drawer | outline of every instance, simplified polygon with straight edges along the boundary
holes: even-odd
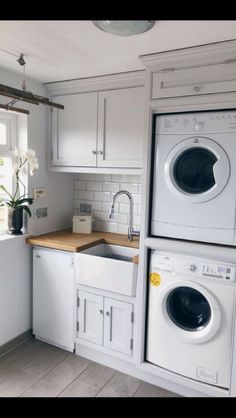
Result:
[[[232,63],[228,63],[190,68],[179,69],[166,71],[153,72],[152,79],[152,87],[151,98],[154,99],[184,96],[188,96],[206,94],[210,94],[236,91],[236,62]]]

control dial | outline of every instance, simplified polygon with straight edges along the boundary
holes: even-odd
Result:
[[[185,270],[191,271],[195,271],[196,270],[196,266],[192,264],[189,264],[185,265]]]
[[[195,122],[194,125],[194,130],[199,131],[204,127],[204,122],[198,121],[200,122]]]

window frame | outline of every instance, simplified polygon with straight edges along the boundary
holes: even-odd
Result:
[[[14,164],[14,157],[12,153],[12,152],[17,145],[17,115],[9,111],[0,110],[0,123],[4,123],[6,127],[6,135],[7,139],[6,144],[0,144],[0,157],[6,158],[10,158],[12,160],[12,164]],[[4,230],[0,230],[0,235],[6,234],[7,230],[8,229]],[[12,178],[12,192],[14,187],[13,175]],[[7,212],[5,208],[5,215],[7,218]]]

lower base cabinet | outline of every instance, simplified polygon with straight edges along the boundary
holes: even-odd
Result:
[[[133,345],[133,304],[112,299],[79,290],[78,295],[77,337],[79,338],[122,353],[128,355],[132,355]]]
[[[73,253],[36,247],[33,250],[33,333],[35,337],[41,340],[60,347],[72,352],[74,349],[74,284],[74,258]]]

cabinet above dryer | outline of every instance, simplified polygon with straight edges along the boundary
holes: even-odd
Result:
[[[122,173],[124,169],[131,174],[140,174],[142,166],[144,122],[144,78],[143,71],[138,72],[70,81],[62,83],[53,83],[47,86],[52,98],[57,100],[65,106],[64,110],[60,111],[52,109],[49,123],[51,128],[50,171],[93,172],[102,173],[107,172]]]
[[[209,95],[215,95],[216,100],[222,99],[222,94],[225,95],[225,101],[229,100],[229,94],[236,91],[236,40],[210,44],[147,55],[141,56],[140,59],[147,69],[146,75],[147,79],[147,89],[149,89],[149,97],[150,103],[159,100],[166,103],[175,105],[180,104],[196,103],[199,96],[201,99],[202,103],[207,102]]]

